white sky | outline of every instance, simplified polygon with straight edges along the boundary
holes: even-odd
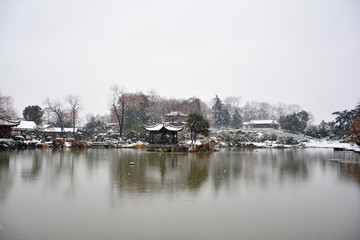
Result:
[[[188,98],[196,95],[204,101],[210,101],[217,93],[222,100],[229,96],[242,96],[242,104],[249,100],[297,104],[314,114],[316,121],[333,119],[331,112],[338,110],[353,109],[360,98],[360,0],[303,0],[299,1],[279,0],[221,0],[143,1],[107,0],[97,1],[85,0],[81,1],[69,0],[54,1],[46,0],[0,0],[0,90],[2,94],[12,96],[19,116],[27,105],[43,105],[44,98],[63,99],[68,94],[76,94],[82,97],[83,113],[103,114],[108,111],[108,103],[111,93],[110,89],[113,84],[123,86],[129,91],[142,91],[146,93],[153,89],[163,97]]]

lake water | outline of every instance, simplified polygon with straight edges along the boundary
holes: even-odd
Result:
[[[13,240],[128,239],[197,239],[277,239],[291,239],[360,240],[360,155],[352,152],[336,152],[326,149],[272,150],[225,150],[213,153],[152,153],[141,150],[111,149],[91,149],[82,151],[41,149],[9,152],[0,152],[0,240]]]

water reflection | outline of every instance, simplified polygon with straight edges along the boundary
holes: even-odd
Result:
[[[353,181],[360,185],[360,165],[358,164],[340,164],[339,167],[339,177],[348,181]]]
[[[209,164],[211,156],[211,154],[207,153],[197,153],[199,154],[195,154],[191,155],[190,164],[190,165],[187,176],[187,184],[190,189],[193,190],[199,189],[208,178],[209,174],[208,173]]]
[[[11,152],[0,152],[0,173],[2,197],[5,196],[15,177],[14,173],[17,168],[21,169],[21,178],[26,182],[35,182],[42,178],[45,184],[52,189],[66,185],[63,181],[67,182],[67,192],[73,192],[76,185],[76,175],[79,171],[85,163],[86,169],[85,175],[91,176],[108,165],[110,180],[119,191],[152,192],[184,189],[195,190],[199,189],[210,179],[216,192],[222,188],[231,189],[232,185],[237,185],[240,181],[252,186],[257,185],[263,188],[273,185],[276,181],[280,184],[291,181],[299,183],[307,181],[312,174],[308,165],[320,164],[324,171],[328,168],[332,168],[337,172],[339,179],[360,183],[360,166],[354,162],[359,161],[359,157],[354,153],[340,153],[327,150],[264,150],[226,151],[215,153],[173,154],[165,153],[149,153],[144,151],[95,149],[86,151],[54,150],[29,150],[15,153]],[[129,165],[133,161],[136,165]],[[13,164],[9,164],[13,160]]]
[[[42,163],[40,154],[38,151],[34,151],[33,153],[32,151],[33,157],[32,163],[30,169],[23,169],[21,174],[25,181],[34,181],[39,177],[41,169],[42,168],[41,163]]]
[[[303,181],[307,180],[309,172],[308,173],[307,162],[304,156],[303,151],[299,152],[295,150],[290,150],[292,151],[285,151],[280,163],[280,180],[283,181],[286,177],[287,179],[285,180],[291,179],[294,181]]]
[[[13,180],[14,176],[13,170],[10,169],[10,153],[8,152],[1,152],[0,150],[0,203],[6,200],[7,195],[13,184]]]
[[[228,150],[212,153],[152,153],[141,150],[111,149],[91,149],[83,151],[37,149],[11,152],[0,152],[0,227],[0,239],[37,239],[57,239],[63,236],[67,239],[75,239],[79,236],[95,239],[100,238],[113,239],[120,235],[127,239],[137,239],[133,235],[135,231],[141,239],[168,239],[174,236],[185,239],[203,239],[216,238],[233,239],[235,235],[243,239],[259,238],[266,239],[292,239],[293,233],[302,233],[299,238],[336,239],[340,236],[349,236],[342,239],[349,239],[360,234],[354,225],[359,222],[360,210],[358,202],[360,190],[360,155],[348,152],[338,153],[331,150],[314,149],[280,150]],[[164,229],[169,234],[158,235]],[[107,226],[106,231],[96,226]],[[142,226],[140,232],[133,226]],[[38,232],[45,233],[39,237]]]
[[[110,166],[110,176],[113,183],[119,191],[152,192],[156,192],[164,190],[171,191],[184,188],[185,183],[188,170],[188,154],[173,154],[159,153],[161,154],[153,153],[141,152],[130,150],[124,150],[118,155],[111,159]],[[135,165],[130,165],[130,162],[134,162]]]

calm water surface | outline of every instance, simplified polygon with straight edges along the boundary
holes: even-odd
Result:
[[[183,154],[151,153],[141,150],[101,149],[91,149],[83,151],[59,150],[46,149],[9,152],[0,152],[0,240],[105,239],[245,239],[293,239],[360,240],[360,154],[320,149],[292,150],[265,150],[223,151],[210,154],[189,153]],[[130,162],[136,163],[131,167]]]

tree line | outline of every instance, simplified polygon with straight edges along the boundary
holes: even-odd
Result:
[[[349,139],[356,141],[357,138],[350,132],[358,132],[360,104],[354,109],[334,112],[335,120],[328,122],[323,121],[318,125],[311,124],[312,114],[302,109],[299,105],[282,103],[274,104],[264,102],[250,101],[241,106],[241,97],[230,96],[222,100],[217,94],[209,104],[196,97],[185,99],[166,98],[162,97],[153,91],[147,94],[140,92],[130,92],[117,86],[113,86],[110,92],[111,100],[109,104],[109,108],[110,122],[116,123],[119,137],[126,135],[145,135],[143,125],[151,125],[164,121],[163,116],[172,111],[177,111],[186,114],[194,113],[200,115],[209,122],[209,125],[218,128],[225,127],[240,128],[243,122],[254,120],[262,120],[266,119],[277,120],[281,128],[289,132],[305,134],[316,138],[327,137]],[[70,127],[74,130],[80,123],[81,97],[71,94],[65,97],[63,102],[46,98],[43,103],[43,109],[39,105],[26,107],[23,112],[23,116],[25,120],[32,120],[39,124],[43,122],[62,128]],[[16,113],[12,105],[12,98],[8,96],[4,96],[0,94],[0,118],[4,119],[16,117]],[[87,114],[84,126],[84,131],[91,133],[98,131],[105,131],[110,128],[96,118],[91,114]]]

